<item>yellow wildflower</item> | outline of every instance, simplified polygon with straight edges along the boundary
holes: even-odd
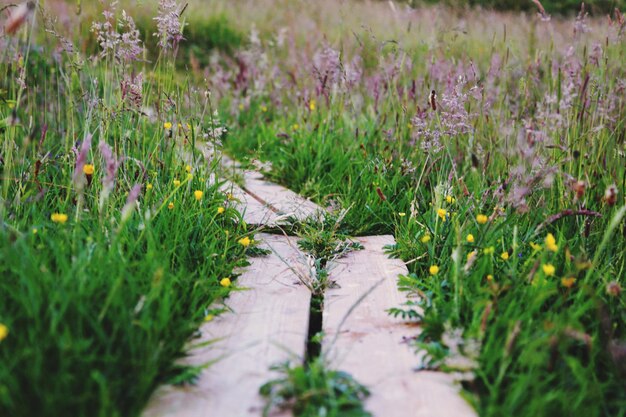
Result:
[[[150,183],[149,182],[146,186],[147,191],[148,190],[152,190],[153,189],[153,185]]]
[[[435,275],[437,275],[440,269],[439,268],[437,265],[431,265],[429,268],[429,273],[434,276]]]
[[[172,210],[174,207],[174,203],[172,202],[171,201],[168,205],[168,209]]]
[[[203,191],[199,190],[195,190],[197,191],[194,191],[194,196],[197,201],[200,201],[202,199],[203,195]]]
[[[176,179],[173,182],[174,186],[176,186],[176,187],[180,186],[181,182],[180,180]]]
[[[553,276],[554,275],[556,270],[554,266],[551,264],[544,264],[543,266],[542,264],[542,269],[545,275],[549,276]]]
[[[313,99],[311,99],[309,104],[309,108],[312,112],[313,111],[316,109],[316,101]]]
[[[534,251],[538,251],[541,250],[542,246],[533,242],[530,242],[530,245]]]
[[[473,243],[475,240],[473,234],[468,234],[466,238],[466,241],[469,243]]]
[[[204,317],[204,321],[207,322],[209,322],[213,320],[214,319],[214,315],[212,314],[208,314]]]
[[[245,247],[247,247],[250,245],[251,241],[251,239],[250,238],[246,236],[246,237],[239,239],[238,242],[241,245]]]
[[[399,212],[398,215],[399,217],[403,217],[406,216],[406,213],[402,212]]]
[[[83,170],[84,174],[89,175],[93,175],[95,170],[94,165],[92,164],[86,164],[83,166]]]
[[[488,274],[486,278],[488,281],[493,281],[493,277],[494,278],[492,274]]]
[[[494,254],[495,250],[494,246],[490,246],[485,248],[484,247],[483,252],[486,255]]]
[[[567,288],[571,288],[574,284],[576,280],[576,278],[574,277],[569,277],[565,278],[565,277],[561,279],[561,285]]]
[[[501,256],[500,254],[501,259],[505,260],[505,261],[509,259],[509,255],[508,251],[504,251],[506,252],[502,252]]]
[[[486,215],[482,214],[478,214],[476,217],[476,221],[480,224],[486,224],[488,220],[488,218]]]
[[[423,243],[427,243],[431,240],[431,236],[429,234],[426,234],[419,240]]]
[[[218,207],[217,209],[217,213],[219,214],[223,214],[225,212],[225,208],[223,207]]]
[[[447,197],[446,195],[446,199],[447,203],[451,203],[450,204],[455,202],[455,201],[454,197],[450,196],[449,194]]]
[[[263,106],[260,106],[261,111],[263,112],[267,112],[268,110],[268,109],[265,105],[261,105]]]
[[[545,239],[546,248],[551,251],[556,252],[558,251],[558,245],[556,244],[556,240],[552,233],[548,233],[548,234]]]
[[[67,214],[59,213],[54,213],[51,215],[51,219],[54,223],[58,223],[62,224],[66,223],[68,219],[68,215]]]
[[[32,234],[36,234],[38,233],[38,229],[37,228],[33,228],[32,230]]]
[[[244,110],[244,104],[242,103],[241,102],[238,106],[239,110]]]
[[[172,128],[172,123],[170,122],[165,122],[163,125],[164,128],[168,130]]]
[[[294,130],[294,131],[299,129],[299,124],[296,123],[292,125],[292,130]]]
[[[230,278],[226,277],[227,278],[222,278],[220,281],[220,285],[223,287],[229,287],[231,286],[231,282]]]
[[[437,210],[437,214],[445,223],[446,219],[447,211],[445,209],[441,208]]]
[[[187,173],[191,173],[192,167],[189,165],[187,165],[186,164],[185,169]]]
[[[9,330],[7,326],[1,323],[0,324],[0,342],[5,339],[8,335],[9,334]]]

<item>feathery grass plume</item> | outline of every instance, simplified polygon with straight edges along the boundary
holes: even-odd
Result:
[[[140,195],[141,189],[141,185],[136,183],[130,191],[126,202],[122,210],[121,219],[122,223],[126,222],[130,217],[133,211],[137,205],[137,201]]]
[[[158,46],[163,50],[175,49],[183,38],[182,33],[182,26],[180,20],[180,12],[176,0],[159,0],[158,15],[154,19],[157,23],[157,32],[153,35],[159,38]]]
[[[77,154],[74,173],[73,176],[73,182],[77,192],[82,193],[84,187],[87,181],[85,176],[84,169],[87,159],[89,151],[91,146],[92,136],[91,134],[87,134],[81,146],[80,150]]]
[[[118,159],[115,156],[110,146],[105,141],[100,141],[99,145],[99,149],[104,161],[105,171],[104,169],[105,174],[103,177],[102,182],[103,186],[100,195],[99,207],[101,211],[110,194],[114,188],[115,184],[115,179],[119,163]]]
[[[34,1],[28,1],[23,3],[22,3],[10,12],[10,16],[5,23],[4,28],[4,33],[8,35],[15,34],[30,17],[34,12],[36,6]]]
[[[96,34],[98,42],[102,50],[100,54],[101,59],[107,56],[113,56],[116,60],[122,64],[139,60],[143,53],[143,47],[139,31],[136,27],[134,20],[123,9],[121,18],[118,23],[115,20],[115,15],[117,4],[116,0],[109,5],[110,9],[102,12],[104,18],[104,22],[92,22],[91,31]],[[122,33],[118,32],[117,26],[124,30]]]
[[[143,102],[143,72],[139,72],[138,74],[124,74],[124,78],[120,81],[120,85],[122,100],[124,102],[132,108],[137,109],[141,109]]]

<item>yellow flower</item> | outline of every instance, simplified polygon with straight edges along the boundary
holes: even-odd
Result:
[[[402,212],[399,212],[398,215],[399,217],[403,217],[406,216],[406,213]]]
[[[189,181],[193,179],[193,175],[192,173],[188,173],[187,176],[187,180],[189,180]]]
[[[226,196],[228,201],[231,201],[235,199],[235,197],[230,193],[229,192]]]
[[[469,243],[473,243],[475,240],[473,234],[468,234],[466,238],[466,241]]]
[[[292,130],[298,130],[299,128],[299,124],[296,123],[292,125]]]
[[[494,278],[492,274],[488,274],[486,278],[488,281],[493,281],[493,277]]]
[[[576,280],[576,278],[574,277],[569,277],[567,278],[562,278],[561,281],[562,286],[566,287],[567,288],[571,288],[574,284]]]
[[[36,234],[38,233],[38,229],[37,228],[33,228],[32,230],[32,234]]]
[[[508,251],[504,251],[506,252],[502,252],[501,256],[500,254],[501,259],[505,260],[505,261],[509,259],[509,255]]]
[[[164,128],[168,130],[172,128],[172,123],[170,122],[165,122],[163,125]]]
[[[558,245],[556,244],[556,240],[552,233],[548,233],[548,234],[545,239],[546,248],[551,251],[556,252],[558,251]]]
[[[7,326],[1,323],[0,324],[0,342],[5,339],[8,335],[9,334],[9,330]]]
[[[218,207],[217,209],[217,213],[219,214],[223,214],[225,212],[225,208],[223,207]]]
[[[148,190],[152,190],[153,189],[153,185],[150,183],[149,182],[146,186],[147,191]]]
[[[313,99],[311,99],[309,105],[309,109],[312,111],[314,111],[316,107],[316,101]]]
[[[185,169],[187,173],[191,173],[192,167],[189,165],[187,165],[186,164]]]
[[[93,164],[86,164],[83,166],[83,170],[84,174],[89,175],[93,175],[95,170]]]
[[[426,234],[419,240],[423,243],[427,243],[431,240],[431,236],[428,234]]]
[[[174,186],[178,187],[179,185],[180,187],[181,181],[177,179],[173,181]]]
[[[260,107],[261,111],[263,112],[267,112],[268,108],[264,105],[263,105],[261,106]]]
[[[231,286],[231,282],[230,278],[227,277],[220,280],[220,285],[223,287],[229,287]]]
[[[212,314],[208,314],[204,317],[204,321],[207,322],[209,322],[213,320],[214,319],[214,315]]]
[[[437,210],[437,214],[445,223],[446,219],[447,211],[445,209],[441,208]]]
[[[54,213],[51,215],[51,219],[54,223],[58,223],[63,224],[67,222],[68,218],[67,214],[59,213]]]
[[[194,191],[194,196],[197,201],[200,201],[202,199],[203,195],[203,191],[199,190],[195,190],[197,191]]]
[[[446,197],[446,201],[449,203],[454,203],[455,201],[454,197],[453,197],[449,195],[447,196]]]
[[[172,202],[171,201],[168,205],[168,209],[172,210],[174,207],[174,203]]]
[[[469,252],[467,255],[467,262],[469,262],[477,255],[477,251],[476,250]]]
[[[551,264],[544,264],[543,266],[542,264],[542,269],[545,275],[549,276],[553,276],[554,275],[556,270],[554,266]]]
[[[541,250],[542,246],[533,242],[530,242],[530,245],[534,251],[538,251]]]
[[[480,224],[486,224],[488,220],[488,218],[486,215],[482,214],[478,214],[476,217],[476,221]]]
[[[250,245],[251,241],[251,239],[250,238],[246,236],[246,237],[239,239],[238,242],[241,245],[245,247],[247,247]]]
[[[495,252],[495,248],[492,246],[490,246],[485,248],[484,247],[483,252],[486,256],[487,255],[493,254]]]
[[[429,273],[434,276],[435,275],[437,275],[440,269],[439,268],[437,265],[431,265],[429,268]]]
[[[244,104],[242,103],[241,102],[238,106],[239,110],[244,110]]]

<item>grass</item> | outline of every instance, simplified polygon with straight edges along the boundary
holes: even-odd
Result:
[[[0,362],[0,410],[6,415],[138,415],[153,389],[162,381],[186,379],[191,373],[174,365],[212,304],[229,292],[219,281],[245,262],[246,248],[237,242],[249,232],[220,190],[215,163],[203,164],[193,148],[205,140],[244,161],[255,158],[271,164],[271,178],[331,208],[341,220],[319,228],[293,227],[306,235],[303,245],[320,259],[335,255],[334,240],[359,235],[392,233],[398,243],[388,251],[406,262],[410,272],[398,284],[415,298],[389,312],[422,324],[414,349],[428,352],[423,367],[448,370],[455,351],[467,355],[473,364],[464,392],[482,416],[625,415],[626,300],[622,287],[626,260],[625,77],[624,21],[618,13],[608,18],[554,18],[546,23],[533,15],[431,7],[412,9],[390,2],[292,2],[264,0],[253,5],[215,0],[202,8],[192,1],[186,11],[190,35],[215,39],[214,59],[194,61],[187,54],[195,42],[153,52],[152,61],[116,59],[119,47],[95,58],[91,20],[102,21],[99,10],[86,8],[82,14],[56,13],[69,23],[56,24],[45,7],[36,9],[35,22],[1,41],[0,130],[2,137],[0,226]],[[361,388],[349,381],[349,391],[337,393],[332,384],[346,382],[324,363],[312,361],[309,367],[284,368],[284,379],[266,387],[273,402],[295,402],[305,416],[319,384],[334,407],[345,399],[360,412]],[[121,163],[107,196],[107,163],[97,144],[105,141]],[[149,22],[157,9],[152,1],[147,9],[129,8],[143,25],[140,36],[154,45]],[[75,50],[51,53],[69,39]],[[141,185],[140,198],[127,200],[135,185]],[[66,10],[63,2],[50,2],[50,10]],[[83,164],[94,164],[94,174],[86,175]],[[92,137],[92,147],[80,153],[87,137]]]

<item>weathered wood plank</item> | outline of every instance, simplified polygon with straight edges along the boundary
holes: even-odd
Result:
[[[389,259],[384,253],[382,246],[395,243],[392,236],[377,236],[358,239],[365,246],[364,250],[351,253],[331,265],[330,278],[338,283],[339,288],[326,290],[323,317],[323,330],[326,336],[322,349],[326,352],[333,366],[350,373],[360,382],[369,387],[372,394],[365,405],[377,417],[421,417],[453,417],[476,416],[475,412],[460,396],[451,375],[433,372],[416,372],[412,370],[417,364],[417,358],[413,351],[403,340],[403,336],[414,336],[417,330],[389,316],[385,310],[400,305],[405,298],[397,289],[397,275],[408,273],[405,265],[399,260]],[[340,329],[338,328],[345,315],[365,293],[375,287],[352,312]],[[331,345],[338,329],[340,330],[335,343]]]
[[[237,285],[248,290],[233,292],[227,300],[228,306],[233,309],[233,313],[226,313],[201,326],[202,340],[192,342],[215,341],[209,347],[192,351],[192,356],[188,358],[189,363],[200,364],[220,359],[202,373],[197,385],[189,387],[164,386],[157,390],[144,413],[144,417],[199,417],[216,416],[233,417],[260,416],[263,403],[258,391],[261,385],[276,376],[269,371],[269,367],[294,355],[303,357],[308,327],[310,293],[290,268],[304,262],[303,255],[297,251],[295,238],[269,235],[259,235],[265,246],[272,249],[273,253],[267,256],[251,258],[252,265],[238,278]]]
[[[260,176],[258,172],[252,171],[243,171],[244,182],[243,189],[248,193],[259,200],[276,209],[277,212],[285,217],[291,216],[299,220],[302,220],[319,215],[324,211],[321,207],[311,201],[306,199],[289,189],[267,181]]]
[[[223,192],[232,196],[232,198],[229,204],[233,205],[242,215],[245,222],[251,225],[255,225],[274,226],[278,224],[279,220],[279,215],[274,208],[262,203],[252,196],[244,191],[237,185],[231,182],[227,182],[220,188]]]

